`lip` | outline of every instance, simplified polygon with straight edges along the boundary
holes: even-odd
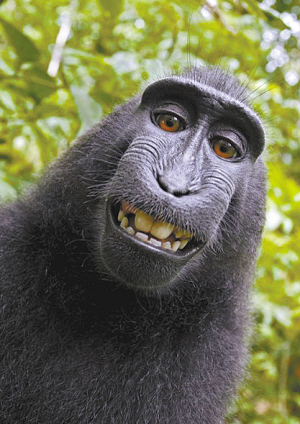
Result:
[[[129,245],[133,245],[137,246],[141,249],[147,251],[152,254],[154,254],[168,258],[172,261],[186,262],[194,256],[198,252],[204,247],[205,243],[203,242],[196,242],[195,240],[191,240],[184,249],[174,252],[168,249],[162,248],[154,245],[149,242],[143,241],[139,239],[135,236],[128,233],[122,228],[121,228],[117,218],[120,203],[117,205],[110,201],[108,201],[106,206],[107,210],[107,219],[109,220],[111,228],[113,228],[117,235],[123,238]]]

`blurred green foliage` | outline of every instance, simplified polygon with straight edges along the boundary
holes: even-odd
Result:
[[[252,102],[265,121],[268,135],[268,150],[266,154],[269,177],[269,186],[266,229],[257,272],[257,289],[252,297],[257,315],[250,372],[227,423],[275,424],[300,423],[300,143],[300,106],[299,102],[300,80],[300,7],[298,0],[206,0],[172,0],[54,0],[50,2],[35,0],[7,0],[0,2],[0,198],[5,201],[11,199],[32,182],[48,161],[60,154],[81,133],[105,114],[109,113],[113,106],[135,93],[148,78],[152,79],[191,65],[218,64],[237,73],[238,77],[249,84]]]

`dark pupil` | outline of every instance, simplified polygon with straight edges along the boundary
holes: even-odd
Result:
[[[221,141],[220,151],[223,153],[227,153],[231,146],[227,142],[223,141],[222,143]]]
[[[173,127],[175,123],[175,118],[173,117],[168,117],[166,120],[166,125],[169,127]]]

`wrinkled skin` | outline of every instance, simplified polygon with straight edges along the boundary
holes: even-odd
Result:
[[[264,145],[264,133],[260,120],[247,104],[247,93],[234,78],[215,68],[203,68],[160,80],[149,85],[144,92],[116,110],[77,141],[65,155],[49,167],[39,184],[20,200],[3,208],[0,214],[1,339],[1,354],[4,377],[1,382],[1,422],[8,423],[160,423],[167,424],[186,423],[222,424],[229,403],[243,374],[247,356],[247,335],[250,321],[249,296],[264,219],[265,175],[261,155]],[[176,252],[142,241],[122,229],[116,215],[125,200],[135,211],[140,210],[156,221],[165,222],[190,234],[191,239],[186,246]],[[173,116],[180,125],[174,132],[160,125],[160,116]],[[224,157],[219,145],[220,140],[230,144],[237,156]]]

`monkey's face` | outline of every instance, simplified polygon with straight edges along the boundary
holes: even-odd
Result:
[[[108,186],[105,209],[105,225],[102,230],[100,243],[102,262],[113,277],[129,286],[146,290],[162,287],[174,283],[184,269],[205,254],[205,249],[218,249],[218,242],[225,237],[230,237],[233,245],[238,238],[238,221],[245,211],[244,199],[251,194],[251,181],[259,165],[257,159],[263,149],[264,135],[260,120],[246,104],[224,92],[191,79],[180,77],[172,77],[151,84],[144,92],[139,105],[120,138],[128,142],[128,146],[120,161]]]

